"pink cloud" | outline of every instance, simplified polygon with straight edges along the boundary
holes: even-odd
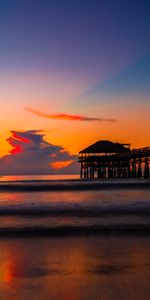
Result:
[[[78,173],[78,168],[77,157],[76,155],[72,155],[68,152],[61,146],[52,144],[44,140],[44,135],[43,131],[37,130],[31,130],[27,131],[11,131],[11,136],[6,140],[12,147],[8,155],[6,155],[0,159],[0,174],[3,175],[32,175],[45,174],[68,173]]]
[[[38,116],[43,117],[49,119],[57,119],[62,120],[79,121],[90,121],[107,122],[112,122],[116,121],[115,119],[111,118],[99,118],[91,117],[80,115],[68,114],[64,113],[54,114],[50,114],[44,113],[38,110],[32,109],[27,107],[26,110],[27,111]]]

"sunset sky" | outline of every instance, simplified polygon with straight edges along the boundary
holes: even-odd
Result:
[[[150,101],[150,0],[144,0],[44,0],[6,0],[0,2],[0,93],[1,115],[0,122],[1,126],[0,137],[0,174],[5,168],[5,173],[15,174],[15,172],[23,174],[23,170],[26,168],[25,174],[31,173],[31,160],[33,165],[34,173],[53,172],[70,164],[69,173],[77,167],[72,164],[80,150],[101,139],[125,143],[131,143],[132,147],[150,146],[150,123],[149,119]]]

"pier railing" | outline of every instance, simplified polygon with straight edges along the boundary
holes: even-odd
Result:
[[[94,160],[100,160],[102,161],[107,160],[122,159],[136,159],[143,158],[147,157],[150,158],[150,145],[149,147],[139,148],[140,149],[135,149],[120,153],[114,153],[102,154],[102,155],[98,153],[90,153],[80,154],[79,158],[79,162],[86,162]]]

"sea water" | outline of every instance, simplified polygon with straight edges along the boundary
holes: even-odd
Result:
[[[81,180],[76,177],[71,176],[67,177],[48,177],[5,177],[1,178],[0,187],[0,230],[1,234],[12,233],[56,234],[68,233],[67,234],[95,232],[127,231],[129,232],[136,231],[145,233],[150,230],[150,182],[142,180],[110,181],[96,181]]]

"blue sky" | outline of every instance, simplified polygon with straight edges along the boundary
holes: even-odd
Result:
[[[149,17],[150,1],[122,1],[115,0],[107,1],[86,0],[75,1],[57,0],[53,1],[49,0],[23,0],[21,1],[11,0],[0,1],[0,35],[1,39],[0,48],[0,62],[1,68],[8,69],[21,69],[32,68],[49,69],[73,73],[79,72],[82,74],[87,72],[95,78],[97,75],[102,76],[107,76],[112,73],[148,54],[150,50],[150,19]]]

